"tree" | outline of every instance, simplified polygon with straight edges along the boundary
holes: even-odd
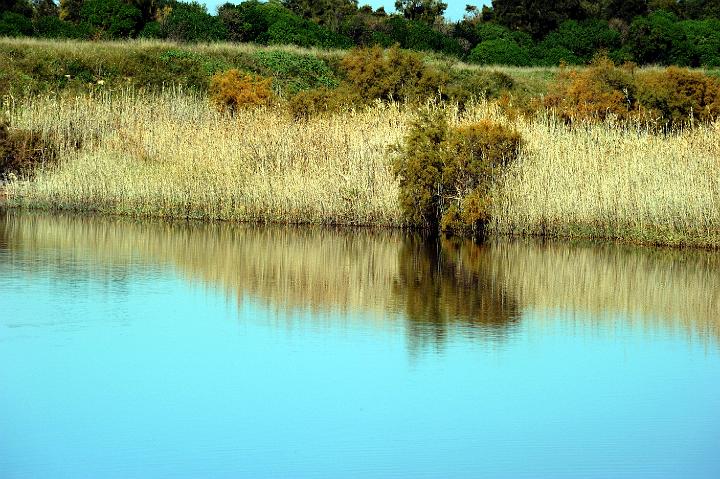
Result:
[[[679,7],[684,17],[690,19],[695,19],[716,18],[720,17],[720,0],[680,0]]]
[[[34,16],[40,18],[38,17],[59,16],[59,9],[54,0],[33,0]]]
[[[80,11],[80,19],[95,28],[105,33],[112,38],[126,38],[135,35],[139,31],[142,18],[142,14],[139,9],[121,0],[85,0]]]
[[[10,12],[27,17],[32,16],[33,12],[33,8],[28,0],[0,0],[0,13],[6,12]]]
[[[206,7],[194,1],[192,3],[174,2],[171,6],[171,12],[162,20],[162,29],[165,37],[175,40],[182,41],[206,41],[204,42],[223,40],[227,39],[227,30],[218,17],[208,14]]]
[[[550,2],[543,0],[492,0],[495,21],[500,24],[512,30],[519,30],[527,32],[537,39],[541,38],[551,31],[556,29],[561,23],[567,20],[582,20],[587,16],[579,0],[561,0]]]
[[[674,14],[662,11],[650,14],[646,17],[637,17],[631,24],[627,44],[635,61],[641,64],[653,63],[687,65],[691,60],[684,55],[687,50],[686,39],[678,19]]]
[[[398,12],[402,13],[404,17],[410,20],[415,20],[424,22],[430,24],[434,23],[435,19],[442,16],[447,7],[447,3],[444,3],[438,0],[396,0],[395,7]]]
[[[614,18],[618,18],[626,21],[627,22],[631,22],[635,17],[645,15],[648,13],[648,4],[647,0],[608,0],[602,17],[608,20]]]
[[[82,8],[83,4],[83,0],[60,0],[60,19],[68,21],[77,22],[80,20],[80,12]]]
[[[337,32],[344,19],[356,13],[358,9],[357,6],[357,0],[282,0],[282,4],[297,15],[315,22]]]
[[[580,22],[569,20],[562,23],[558,29],[548,34],[539,45],[540,50],[557,53],[561,48],[571,53],[573,58],[577,58],[581,62],[588,62],[600,50],[611,51],[620,47],[620,34],[609,27],[608,22],[600,20],[587,20]],[[577,63],[573,60],[568,63]]]

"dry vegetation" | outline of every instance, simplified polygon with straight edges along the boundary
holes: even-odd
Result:
[[[38,98],[29,103],[6,105],[12,125],[56,139],[59,166],[38,172],[32,182],[17,181],[8,187],[11,204],[48,208],[98,211],[112,214],[270,222],[397,226],[405,224],[399,200],[399,181],[393,176],[391,145],[399,144],[418,111],[405,105],[377,103],[366,109],[326,113],[299,122],[281,108],[242,109],[233,116],[216,111],[204,97],[175,90],[156,95],[132,93]],[[607,122],[567,125],[549,115],[509,121],[495,104],[482,103],[461,111],[449,107],[450,126],[466,125],[489,119],[518,131],[524,143],[519,156],[503,179],[494,185],[490,231],[502,234],[597,237],[658,244],[713,246],[720,245],[720,126],[716,122],[664,135],[639,126],[615,128]]]
[[[298,124],[283,110],[260,108],[239,110],[234,116],[220,113],[208,106],[207,99],[176,91],[154,96],[125,94],[117,96],[36,99],[31,105],[18,107],[11,112],[13,124],[57,137],[80,139],[61,148],[59,168],[39,173],[33,182],[18,182],[8,187],[12,202],[25,205],[65,209],[88,210],[125,215],[284,222],[378,225],[396,225],[400,223],[396,182],[385,156],[386,145],[399,140],[405,115],[399,106],[379,106],[371,110],[317,118]]]
[[[493,227],[496,232],[506,234],[593,237],[626,240],[647,243],[678,245],[720,246],[720,178],[717,173],[720,168],[720,125],[715,123],[664,135],[659,135],[639,127],[635,129],[610,128],[605,124],[592,123],[569,127],[556,120],[549,119],[523,124],[520,129],[526,146],[520,161],[511,167],[503,185],[497,189]]]

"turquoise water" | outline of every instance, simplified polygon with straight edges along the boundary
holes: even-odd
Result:
[[[411,235],[372,231],[187,224],[0,212],[0,478],[489,477],[606,477],[720,478],[720,256],[716,253],[568,243],[498,242],[483,246],[447,241],[431,244]]]

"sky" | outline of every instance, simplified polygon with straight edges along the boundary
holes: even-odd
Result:
[[[470,4],[478,6],[485,4],[491,4],[490,0],[445,0],[448,5],[448,7],[445,13],[445,17],[451,20],[457,20],[461,19],[464,13],[466,4]],[[376,8],[380,6],[385,6],[385,10],[390,13],[394,10],[394,4],[395,0],[358,0],[358,5],[363,5],[368,4]],[[208,6],[208,11],[214,14],[218,6],[228,2],[237,4],[243,0],[205,0],[201,2]]]

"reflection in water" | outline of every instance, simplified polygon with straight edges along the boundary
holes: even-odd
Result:
[[[694,338],[717,341],[720,336],[720,258],[713,252],[648,249],[624,246],[513,241],[500,241],[484,245],[447,240],[431,243],[416,235],[385,231],[187,223],[19,213],[9,212],[0,219],[0,247],[5,255],[43,256],[38,266],[59,276],[86,275],[96,265],[93,275],[113,274],[100,279],[121,288],[132,268],[172,267],[189,280],[223,290],[229,298],[260,300],[276,311],[276,321],[293,321],[292,311],[312,311],[314,318],[345,320],[353,315],[321,314],[362,312],[379,326],[390,326],[400,318],[405,320],[411,350],[442,346],[450,333],[501,340],[514,330],[524,313],[532,309],[534,318],[563,317],[569,320],[607,324],[617,320],[648,330],[662,328]]]
[[[5,312],[0,319],[0,476],[37,478],[248,477],[463,477],[524,478],[535,477],[720,477],[719,442],[720,378],[718,254],[712,252],[659,250],[605,245],[503,241],[483,245],[445,240],[434,242],[400,232],[189,223],[18,213],[0,214],[0,294]]]
[[[478,246],[470,242],[460,243],[447,240],[429,241],[417,236],[409,236],[403,241],[399,249],[397,262],[398,270],[393,282],[392,291],[408,321],[407,330],[409,335],[411,351],[420,349],[427,344],[441,345],[445,341],[450,323],[459,322],[464,333],[478,333],[487,339],[501,338],[516,324],[518,317],[518,305],[491,273],[490,267],[493,257],[489,248]]]

